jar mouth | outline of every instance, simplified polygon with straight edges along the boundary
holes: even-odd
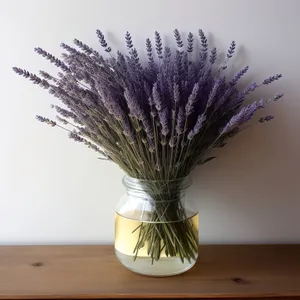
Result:
[[[140,179],[132,177],[128,176],[130,175],[125,175],[123,178],[122,182],[123,184],[127,189],[139,191],[144,191],[153,186],[158,187],[163,187],[161,188],[167,187],[171,190],[183,191],[190,187],[192,183],[191,177],[189,176],[174,179],[164,180],[156,180]]]

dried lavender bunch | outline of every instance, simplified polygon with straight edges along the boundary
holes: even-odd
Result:
[[[149,192],[155,204],[164,197],[177,198],[176,193],[168,192],[168,182],[187,176],[197,165],[210,161],[212,157],[207,156],[212,148],[224,146],[229,140],[243,129],[246,122],[253,118],[257,111],[264,108],[270,102],[279,100],[284,94],[278,94],[268,100],[262,99],[245,105],[244,101],[247,96],[262,86],[271,84],[281,78],[281,73],[268,77],[260,83],[253,82],[243,90],[238,90],[238,82],[248,71],[248,66],[238,71],[233,78],[228,78],[224,72],[236,49],[235,41],[231,42],[224,62],[216,69],[217,48],[209,49],[208,41],[202,29],[198,31],[198,42],[193,34],[189,32],[186,45],[177,29],[173,32],[177,48],[173,49],[164,45],[160,34],[155,31],[153,43],[149,37],[146,42],[147,63],[142,64],[129,32],[124,35],[128,53],[118,52],[114,55],[103,34],[99,29],[95,32],[104,51],[109,53],[109,58],[105,58],[98,51],[74,38],[75,48],[65,44],[60,44],[64,51],[62,61],[41,48],[35,48],[36,52],[59,68],[58,74],[53,76],[44,71],[40,71],[42,78],[23,69],[13,67],[16,73],[47,90],[55,97],[61,100],[64,107],[54,106],[58,114],[57,120],[64,125],[72,125],[72,131],[47,118],[37,116],[38,120],[53,126],[64,128],[69,132],[69,137],[88,146],[99,153],[105,158],[118,164],[129,176],[153,182]],[[187,221],[170,227],[173,236],[186,236],[189,241],[177,243],[161,227],[148,230],[154,223],[144,226],[134,252],[137,256],[140,248],[147,242],[161,245],[169,255],[191,260],[197,251],[197,239]],[[177,218],[182,219],[183,209],[165,207],[160,203],[152,220],[159,219],[166,223]],[[167,191],[159,193],[155,182],[166,182]],[[158,260],[162,251],[149,251],[153,260]],[[264,123],[273,119],[273,115],[259,118],[257,123]],[[200,43],[200,51],[196,52],[196,42]]]

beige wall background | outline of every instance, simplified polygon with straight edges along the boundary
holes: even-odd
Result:
[[[0,244],[104,243],[113,242],[114,207],[124,191],[121,182],[123,174],[115,165],[97,160],[97,156],[90,150],[69,140],[63,131],[42,125],[35,120],[35,115],[40,114],[50,117],[54,116],[50,106],[53,101],[52,96],[12,73],[11,67],[16,65],[36,72],[40,69],[55,70],[43,59],[34,53],[33,48],[39,46],[59,57],[61,42],[71,43],[75,37],[100,50],[94,30],[100,28],[105,32],[113,47],[123,49],[125,30],[131,31],[136,45],[139,49],[144,48],[144,40],[156,30],[160,31],[166,40],[170,40],[174,28],[179,28],[183,33],[194,32],[201,28],[207,33],[211,42],[224,51],[233,38],[238,44],[237,54],[231,67],[235,69],[250,64],[250,70],[245,82],[251,82],[254,78],[258,81],[280,71],[284,76],[281,81],[254,94],[258,98],[284,91],[285,99],[268,107],[264,112],[276,115],[274,121],[262,126],[256,126],[239,135],[226,147],[217,152],[218,158],[193,173],[194,184],[189,193],[190,200],[196,205],[200,213],[200,242],[205,243],[277,243],[300,242],[300,180],[299,176],[300,162],[300,101],[299,96],[300,74],[299,36],[300,20],[299,16],[300,0],[217,0],[213,1],[195,0],[176,1],[166,0],[105,0],[101,1],[85,0],[25,0],[0,0],[1,53],[0,58],[1,111],[0,168]]]

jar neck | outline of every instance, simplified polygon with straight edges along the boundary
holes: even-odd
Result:
[[[127,194],[136,197],[151,201],[169,202],[180,201],[184,196],[186,191],[191,184],[191,179],[189,176],[177,179],[167,180],[151,180],[139,179],[131,177],[127,175],[123,177],[123,184],[127,190]]]

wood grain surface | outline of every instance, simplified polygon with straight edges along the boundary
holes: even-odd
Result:
[[[199,259],[194,268],[184,274],[165,278],[155,278],[138,275],[131,272],[122,267],[114,256],[113,246],[0,246],[0,299],[45,299],[58,298],[62,299],[81,298],[194,298],[245,298],[276,297],[280,298],[291,297],[300,297],[300,245],[255,245],[235,246],[201,246],[199,252]]]

